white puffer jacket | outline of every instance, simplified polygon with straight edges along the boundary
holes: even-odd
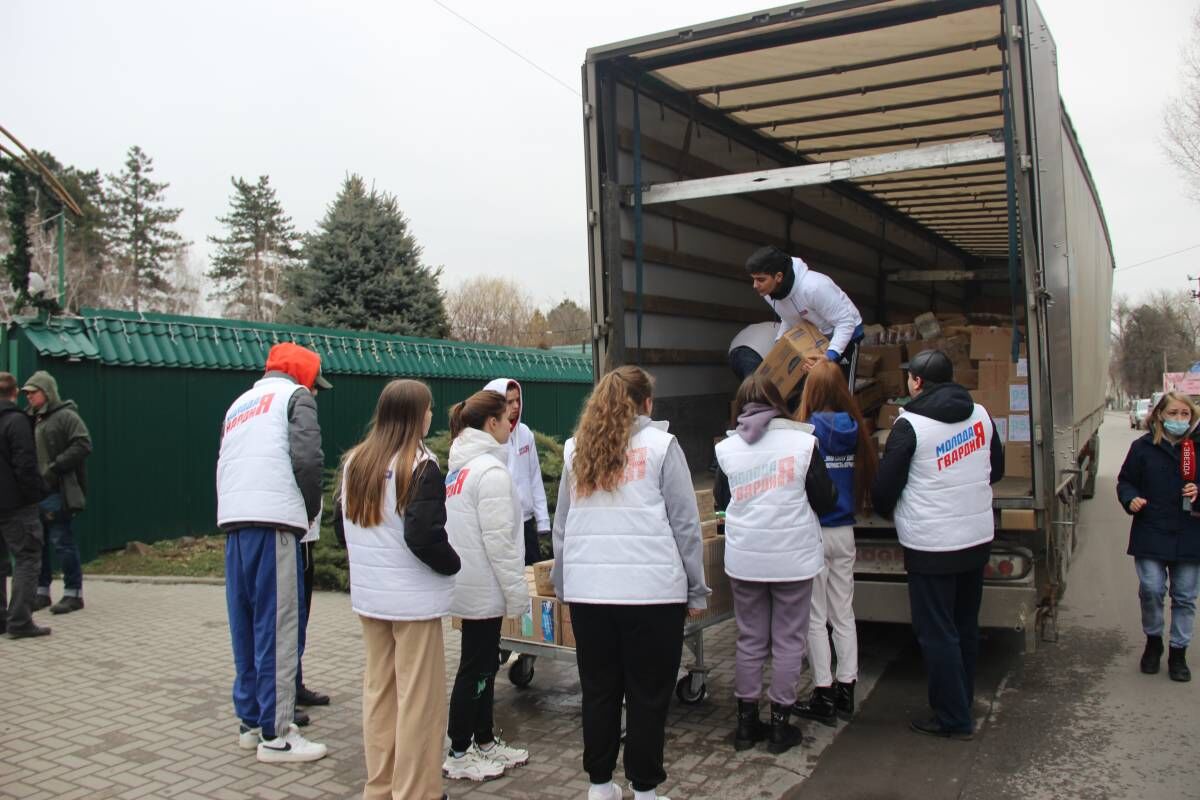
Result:
[[[446,487],[447,532],[452,546],[461,558],[462,567],[457,577],[451,613],[467,619],[486,619],[517,615],[527,608],[528,592],[524,574],[524,543],[521,504],[506,465],[506,447],[484,431],[467,427],[452,443],[449,454]]]

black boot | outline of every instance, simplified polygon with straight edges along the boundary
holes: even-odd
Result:
[[[789,718],[791,711],[791,706],[775,703],[771,703],[771,720],[768,750],[773,754],[782,754],[802,741],[802,734],[799,728],[789,723]]]
[[[1168,671],[1170,679],[1179,682],[1189,682],[1191,678],[1190,670],[1186,662],[1186,647],[1180,648],[1170,647],[1168,655]]]
[[[751,748],[758,742],[767,738],[768,730],[759,717],[758,703],[739,699],[737,703],[737,724],[734,741],[735,751],[743,751]]]
[[[808,701],[798,702],[792,706],[792,712],[798,717],[813,720],[828,726],[835,726],[837,717],[835,705],[834,687],[815,687]]]
[[[855,691],[856,681],[845,683],[839,681],[835,683],[835,704],[838,717],[848,722],[853,715],[855,708]]]
[[[1163,640],[1161,635],[1155,636],[1148,635],[1146,645],[1140,661],[1140,668],[1142,673],[1149,674],[1158,674],[1160,667],[1160,662],[1163,651]]]

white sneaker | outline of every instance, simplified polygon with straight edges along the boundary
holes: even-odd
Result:
[[[593,784],[589,787],[588,800],[622,800],[623,796],[623,792],[613,781],[600,785]]]
[[[665,796],[658,795],[654,795],[655,800],[670,800],[670,798]],[[639,793],[633,787],[630,783],[630,791],[634,792],[635,800]]]
[[[485,747],[473,746],[483,757],[501,764],[507,769],[524,765],[529,762],[529,754],[527,750],[511,747],[500,737],[496,736],[493,742]]]
[[[261,740],[261,728],[248,728],[244,725],[239,725],[239,747],[244,750],[256,750]]]
[[[485,756],[479,752],[477,748],[472,747],[460,757],[456,757],[452,751],[447,755],[443,765],[443,773],[445,777],[454,780],[484,781],[499,778],[504,774],[505,769],[504,765]]]
[[[303,737],[295,724],[290,724],[286,736],[262,741],[257,745],[257,761],[265,763],[283,763],[316,761],[327,755],[326,745],[312,742]]]

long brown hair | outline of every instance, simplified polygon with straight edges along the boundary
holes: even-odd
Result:
[[[506,396],[490,390],[484,390],[475,393],[465,400],[455,404],[449,412],[449,419],[451,439],[456,439],[466,427],[481,429],[489,418],[504,418],[507,410]]]
[[[786,418],[790,416],[786,403],[778,389],[773,382],[762,373],[755,372],[747,376],[740,386],[735,396],[735,404],[738,416],[742,414],[746,405],[750,403],[756,403],[771,406]]]
[[[363,440],[344,455],[339,475],[344,476],[339,492],[346,517],[359,527],[374,527],[382,522],[386,475],[394,458],[396,464],[394,474],[397,513],[401,513],[408,503],[415,483],[412,466],[422,445],[426,412],[432,407],[432,395],[428,386],[419,381],[403,379],[390,381],[380,394],[369,429]]]
[[[586,497],[597,491],[613,491],[618,486],[626,465],[627,452],[635,418],[642,413],[644,405],[653,395],[653,382],[650,375],[638,367],[627,365],[612,370],[602,377],[587,400],[575,433],[575,456],[573,461],[574,487],[581,497]]]
[[[810,420],[816,412],[843,412],[849,414],[858,427],[854,474],[855,504],[858,511],[863,511],[878,468],[878,456],[875,442],[867,431],[865,420],[856,401],[848,388],[848,383],[839,366],[831,361],[824,361],[813,366],[806,379],[797,415],[800,420]]]

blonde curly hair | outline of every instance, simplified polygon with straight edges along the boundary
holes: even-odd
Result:
[[[574,488],[579,496],[586,497],[598,491],[612,491],[616,489],[624,472],[629,444],[635,420],[653,394],[653,382],[650,375],[638,367],[626,365],[612,370],[600,379],[587,401],[575,433],[575,455],[573,460]]]

